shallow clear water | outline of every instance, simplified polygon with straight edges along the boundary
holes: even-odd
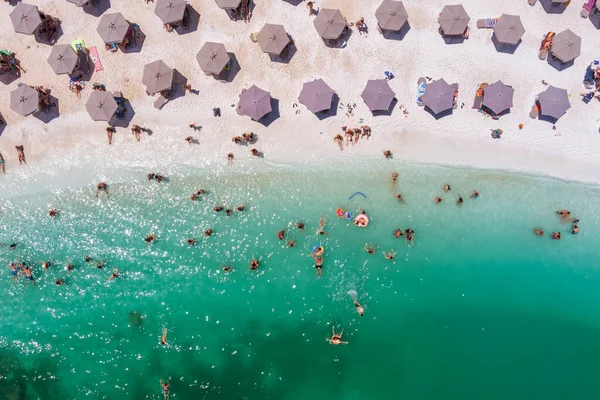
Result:
[[[10,399],[162,398],[158,379],[171,380],[172,397],[184,399],[475,399],[590,398],[599,392],[596,375],[600,350],[598,240],[600,188],[513,174],[372,161],[364,165],[307,171],[286,167],[247,172],[241,169],[193,170],[182,167],[169,171],[170,182],[146,182],[144,170],[126,170],[111,186],[111,197],[96,199],[93,185],[67,190],[55,181],[51,190],[39,181],[20,190],[2,190],[0,242],[20,244],[13,252],[1,246],[0,254],[6,261],[21,260],[35,263],[36,287],[12,282],[7,265],[0,283],[4,299],[0,308],[0,392]],[[367,210],[372,223],[363,230],[335,216],[336,207]],[[568,207],[580,220],[581,234],[572,236],[568,225],[560,225],[555,210]],[[318,242],[326,247],[324,277],[317,280],[309,251]],[[393,237],[394,229],[410,227],[418,233],[413,247]],[[211,210],[217,204],[233,207],[245,201],[247,209],[228,218]],[[532,234],[533,226],[564,232],[561,242]],[[345,347],[327,344],[333,326],[344,331]],[[366,310],[365,317],[357,316],[349,294],[354,289]],[[290,250],[276,236],[282,228],[298,245]],[[315,235],[320,215],[327,215],[327,236]],[[188,195],[201,187],[211,192],[200,201],[190,202]],[[84,262],[84,254],[106,262],[102,271]],[[362,248],[368,242],[377,244],[377,255],[368,255]],[[248,270],[251,257],[261,258],[260,271]],[[62,214],[54,221],[47,217],[48,207],[58,208]],[[399,253],[393,261],[385,260],[381,252],[395,249]],[[168,346],[158,344],[163,327],[168,328]],[[396,187],[388,177],[395,168],[401,173]],[[47,275],[39,265],[43,259],[54,263]],[[158,240],[149,247],[142,239],[151,232]],[[77,268],[68,276],[63,269],[69,259]],[[115,267],[122,273],[116,281],[106,281]],[[402,206],[391,192],[402,192],[407,202]],[[293,228],[297,220],[308,226],[304,234]],[[477,201],[467,198],[475,187],[482,195]],[[219,268],[231,262],[235,269],[226,275]],[[461,208],[454,203],[459,192],[466,199]],[[53,284],[56,277],[67,278],[64,287]],[[199,243],[191,248],[184,241],[194,236]],[[444,182],[453,185],[449,195],[442,192]],[[216,232],[211,238],[201,235],[209,227]],[[358,190],[368,198],[347,198]],[[444,199],[440,205],[432,202],[438,194]]]

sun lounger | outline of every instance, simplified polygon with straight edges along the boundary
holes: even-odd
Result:
[[[536,101],[536,103],[532,108],[530,112],[529,116],[533,119],[537,118],[539,113],[539,107]]]
[[[424,106],[423,97],[425,93],[426,87],[426,82],[425,78],[421,77],[420,77],[417,82],[418,86],[417,90],[418,92],[417,100],[416,101],[418,106]]]
[[[164,97],[161,95],[160,94],[156,100],[155,100],[153,104],[156,109],[161,110],[164,106],[169,100],[169,99]]]
[[[596,3],[596,0],[587,0],[584,4],[582,9],[581,12],[581,16],[584,18],[590,17],[589,16],[594,7]]]
[[[485,83],[481,83],[483,84],[480,84],[476,92],[476,95],[474,100],[473,109],[481,109],[483,100],[484,88],[489,84]]]
[[[485,19],[478,19],[476,24],[478,29],[479,28],[483,28],[488,29],[494,28],[496,24],[498,19],[496,18],[489,18]]]
[[[529,5],[534,6],[536,4],[537,0],[528,0]]]

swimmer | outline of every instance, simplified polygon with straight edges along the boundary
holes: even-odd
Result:
[[[162,335],[160,343],[162,346],[166,345],[167,333],[167,328],[163,328],[162,333]]]
[[[394,196],[398,201],[403,202],[404,202],[404,200],[402,196],[402,194],[399,194],[393,193]]]
[[[105,264],[104,265],[103,261],[99,261],[96,265],[97,270],[98,269],[102,269],[103,268]]]
[[[213,232],[212,229],[208,228],[210,229],[205,230],[204,235],[206,237],[207,237],[211,236]]]
[[[100,193],[101,192],[105,192],[107,196],[108,199],[109,197],[108,185],[106,183],[102,182],[101,182],[97,184],[97,188],[96,197],[98,197]]]
[[[253,270],[257,270],[259,265],[259,261],[253,258],[250,263],[250,269]]]
[[[26,284],[28,285],[30,281],[35,287],[35,283],[31,270],[31,268],[23,263],[21,263],[20,268],[25,274]]]
[[[405,242],[408,241],[410,241],[413,246],[414,244],[414,239],[416,235],[416,234],[411,228],[405,230]]]
[[[70,261],[68,262],[67,263],[65,267],[65,271],[66,270],[69,275],[71,271],[74,270],[75,267],[72,265]]]
[[[397,253],[397,252],[393,250],[388,253],[385,252],[383,253],[385,258],[388,260],[392,260],[395,256]]]
[[[543,230],[538,228],[534,228],[534,233],[538,236],[542,236],[544,235],[544,231]]]
[[[232,152],[228,153],[227,157],[228,163],[228,165],[232,165],[234,156]]]
[[[290,248],[295,247],[296,243],[297,242],[293,240],[289,240],[287,243],[287,247],[289,247]]]
[[[147,244],[151,244],[156,238],[157,237],[153,234],[149,234],[144,240],[145,240]]]
[[[560,240],[561,238],[561,233],[559,232],[554,232],[551,237],[554,240]]]
[[[472,199],[477,199],[479,196],[479,192],[476,190],[474,190],[470,197]]]
[[[343,329],[342,330],[339,334],[336,334],[335,331],[334,327],[332,327],[332,336],[330,340],[329,340],[331,344],[336,345],[344,344],[348,344],[348,342],[346,342],[342,341]]]
[[[579,229],[577,224],[575,223],[573,223],[572,226],[572,234],[577,234],[579,233]]]
[[[362,306],[354,299],[353,301],[355,306],[356,310],[360,316],[363,316],[364,314],[364,310]]]
[[[326,225],[326,216],[322,215],[324,216],[320,216],[319,223],[319,229],[316,234],[323,235],[325,234],[324,229]]]
[[[221,266],[221,269],[225,272],[230,272],[232,269],[233,268],[232,265],[225,265]]]
[[[115,269],[113,273],[112,273],[108,279],[108,281],[114,280],[115,279],[119,276],[119,272],[118,269]]]
[[[56,285],[60,285],[59,286],[64,284],[65,283],[65,279],[64,278],[58,279],[60,278],[56,278],[55,283]]]
[[[305,231],[305,225],[301,222],[297,222],[296,225],[296,227],[302,231],[303,234]]]
[[[436,204],[441,202],[442,200],[442,198],[440,197],[435,197],[434,201]]]
[[[561,210],[557,211],[557,213],[560,217],[560,221],[561,223],[565,223],[570,222],[570,211],[566,210]]]
[[[90,263],[94,260],[92,258],[87,255],[83,256],[85,257],[85,261],[86,263]]]
[[[457,205],[460,206],[463,204],[463,200],[462,196],[459,195],[458,199],[457,200]]]
[[[237,206],[236,209],[236,211],[240,212],[244,211],[245,207],[245,203],[241,203],[243,204]]]
[[[450,185],[446,184],[445,184],[443,188],[443,189],[445,192],[449,192],[451,189]]]
[[[284,239],[285,231],[286,230],[282,230],[278,232],[278,238],[279,240],[283,240]]]
[[[313,255],[315,262],[315,267],[316,275],[317,277],[321,276],[322,278],[323,274],[323,269],[322,271],[323,265],[323,257],[318,257],[320,256]]]
[[[395,229],[394,234],[395,238],[399,238],[403,236],[403,233],[401,229],[400,228],[396,230]]]
[[[16,282],[19,274],[20,272],[17,268],[17,267],[16,263],[10,263],[9,267],[10,269],[12,278],[14,282]]]
[[[221,206],[216,206],[212,209],[216,212],[221,212],[223,209],[223,207]]]
[[[154,180],[156,175],[155,173],[151,173],[147,174],[147,180]]]
[[[387,150],[383,152],[384,157],[389,159],[390,158],[392,157],[392,152],[389,150]]]
[[[398,173],[397,172],[393,172],[391,176],[392,181],[395,185],[397,183],[398,175]]]
[[[45,271],[47,274],[50,264],[52,264],[48,261],[44,261],[46,262],[42,262],[42,267]]]
[[[190,200],[194,201],[197,200],[198,197],[196,193],[193,193],[189,196]]]
[[[204,189],[198,189],[196,193],[199,197],[199,195],[203,195],[207,193],[206,192]]]
[[[54,219],[58,216],[58,212],[59,213],[57,209],[50,209],[48,212],[49,216],[53,219]]]
[[[368,254],[375,254],[376,252],[376,247],[373,245],[371,245],[365,244],[364,249]]]
[[[14,250],[17,246],[17,244],[15,243],[13,243],[8,246],[9,251],[10,251]]]
[[[194,238],[190,238],[186,240],[186,243],[191,246],[191,245],[195,245],[196,244],[196,240]]]
[[[227,216],[231,216],[233,212],[231,209],[226,209],[225,212]]]
[[[167,399],[170,393],[170,388],[169,390],[170,382],[163,382],[162,378],[160,381],[161,388],[162,387],[164,398]]]
[[[161,174],[157,174],[155,177],[155,180],[160,183],[161,182],[162,182],[164,178]]]

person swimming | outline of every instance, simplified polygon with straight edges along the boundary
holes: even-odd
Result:
[[[403,233],[401,229],[399,227],[398,229],[394,231],[394,234],[395,238],[399,238],[403,236]]]
[[[160,384],[163,391],[163,394],[165,399],[169,396],[170,392],[169,385],[170,387],[170,382],[163,382],[162,378],[160,381]]]
[[[336,345],[344,344],[348,344],[348,342],[346,342],[342,341],[342,337],[343,335],[344,329],[338,334],[335,333],[335,329],[332,325],[332,336],[330,340],[329,340],[331,344]]]
[[[440,197],[435,197],[434,202],[436,203],[440,203],[442,200],[442,198]]]
[[[151,244],[156,238],[157,237],[153,234],[149,234],[144,240],[147,242],[145,243]]]
[[[28,284],[30,281],[34,286],[35,284],[35,282],[33,277],[31,268],[23,263],[21,263],[20,268],[25,274],[26,283]]]
[[[49,261],[43,261],[41,267],[42,265],[42,267],[45,271],[47,273],[51,264],[51,262]]]
[[[87,255],[85,255],[84,258],[85,258],[85,262],[88,263],[90,263],[94,260],[92,258]]]
[[[253,270],[257,270],[259,266],[259,261],[253,258],[250,263],[250,269]]]
[[[397,172],[393,172],[391,176],[392,180],[392,181],[395,185],[396,182],[397,184],[398,174]]]
[[[198,196],[196,193],[193,193],[189,196],[190,200],[194,201],[197,200]]]
[[[53,219],[55,219],[58,215],[59,213],[57,209],[50,209],[48,212],[49,216]]]
[[[220,267],[222,268],[221,269],[225,272],[229,272],[233,269],[232,265],[224,265]]]
[[[203,195],[207,193],[206,192],[204,189],[200,189],[199,190],[198,189],[196,193],[199,197],[199,195]]]
[[[356,310],[360,316],[363,316],[364,314],[364,310],[362,306],[358,303],[356,299],[353,300]]]
[[[205,230],[204,235],[206,237],[207,237],[211,236],[213,232],[212,229],[208,228],[210,229]]]
[[[16,263],[10,263],[9,266],[11,273],[12,278],[14,282],[16,282],[19,274],[20,272],[18,268],[17,267]]]
[[[231,216],[233,212],[231,209],[226,209],[225,212],[227,216]]]
[[[105,192],[108,198],[109,198],[109,194],[108,187],[107,183],[101,182],[97,184],[97,188],[96,197],[98,197],[100,193],[101,192]]]
[[[280,240],[284,240],[285,230],[280,230],[282,231],[279,231],[277,235],[278,235],[278,239]]]
[[[394,196],[398,201],[403,202],[404,202],[404,200],[402,196],[402,194],[399,194],[393,193]]]
[[[476,190],[474,190],[470,197],[472,199],[477,199],[479,196],[479,192]]]
[[[216,212],[221,212],[223,209],[223,207],[221,206],[216,206],[212,209]]]
[[[559,232],[554,232],[551,237],[552,239],[556,240],[560,240],[561,238],[561,233]]]
[[[463,200],[462,196],[459,195],[457,202],[458,207],[459,206],[463,204]]]
[[[147,180],[154,180],[156,175],[155,173],[151,173],[147,174]]]
[[[538,236],[542,236],[544,235],[544,231],[543,230],[538,228],[534,228],[534,233]]]
[[[167,335],[167,328],[163,327],[161,340],[160,343],[162,346],[166,345]]]
[[[414,231],[410,228],[405,230],[405,242],[408,241],[410,241],[414,246],[414,239],[416,235]]]
[[[295,247],[296,243],[297,242],[293,240],[289,240],[287,243],[287,247],[289,247],[290,248]]]
[[[55,284],[61,286],[59,285],[63,285],[65,283],[65,279],[63,278],[56,278],[55,280]]]
[[[304,233],[305,231],[305,227],[304,223],[300,222],[296,222],[296,227]]]
[[[572,226],[572,234],[578,234],[579,232],[579,228],[577,223],[573,223]]]
[[[368,254],[375,254],[376,252],[376,247],[373,245],[371,245],[365,244],[364,249]]]
[[[119,272],[118,269],[115,269],[113,273],[112,273],[108,279],[108,281],[114,280],[115,279],[119,276]]]
[[[385,258],[388,260],[393,260],[393,259],[397,253],[397,252],[393,250],[387,253],[385,252],[383,253]]]
[[[445,184],[443,188],[443,189],[445,192],[449,192],[451,189],[450,185],[449,184]]]
[[[66,270],[69,275],[71,271],[74,270],[75,267],[72,265],[70,261],[68,262],[67,263],[65,267],[65,271]]]
[[[190,238],[186,240],[186,243],[189,245],[194,245],[196,244],[196,240],[192,238]]]
[[[244,211],[245,207],[245,203],[243,203],[239,205],[236,207],[236,209],[239,213],[240,212]]]
[[[103,261],[101,260],[96,264],[96,268],[98,269],[102,269],[105,265]]]

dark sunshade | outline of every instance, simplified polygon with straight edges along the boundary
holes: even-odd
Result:
[[[53,47],[47,60],[53,70],[57,74],[68,74],[72,73],[77,63],[78,59],[77,55],[73,49],[70,44],[60,44]]]
[[[147,91],[151,93],[156,93],[161,91],[170,89],[172,85],[173,75],[174,71],[160,59],[156,61],[145,65],[143,73],[142,82],[147,87]]]
[[[500,81],[494,83],[485,87],[484,91],[483,102],[482,104],[496,114],[499,114],[513,106],[513,101],[514,89],[506,85]]]
[[[443,9],[439,16],[438,21],[442,30],[445,35],[460,35],[464,33],[468,25],[470,18],[464,9],[462,5],[446,5]]]
[[[122,42],[129,28],[129,23],[125,19],[121,13],[115,13],[111,14],[106,14],[102,16],[98,25],[97,31],[105,43],[118,43]]]
[[[16,89],[11,92],[10,108],[21,115],[26,116],[38,110],[39,95],[37,91],[29,86],[28,85],[20,84],[20,86]]]
[[[34,33],[37,28],[41,23],[41,18],[39,14],[37,6],[32,5],[25,3],[18,3],[14,9],[10,14],[10,17],[14,27],[15,32],[30,35]]]
[[[257,40],[263,52],[275,55],[279,55],[289,43],[289,38],[287,33],[282,25],[269,24],[265,24],[261,31],[257,34]]]
[[[512,15],[502,14],[494,27],[494,32],[498,41],[498,42],[513,45],[517,44],[525,32],[525,30],[521,22],[520,17],[516,15]]]
[[[453,108],[454,93],[455,91],[443,78],[426,85],[426,90],[423,98],[424,106],[429,108],[434,114],[438,114],[443,111]]]
[[[320,36],[324,39],[338,39],[346,27],[347,23],[340,11],[337,9],[320,9],[318,14],[314,21],[314,25]]]
[[[206,42],[197,54],[197,60],[202,70],[207,73],[218,74],[222,71],[229,62],[230,58],[223,44],[212,42]]]
[[[241,1],[242,0],[215,0],[218,6],[222,9],[232,9],[236,8],[240,5]]]
[[[254,85],[248,89],[242,92],[239,97],[239,113],[248,116],[254,120],[258,121],[272,110],[270,93],[259,88]]]
[[[361,96],[368,107],[370,111],[384,110],[388,110],[390,105],[394,98],[395,94],[390,87],[387,80],[383,79],[377,80],[369,80]]]
[[[298,99],[300,103],[306,106],[311,112],[315,113],[330,109],[334,93],[334,92],[321,78],[313,81],[304,83],[303,87]]]
[[[156,6],[154,12],[165,24],[169,24],[177,22],[182,20],[183,18],[186,6],[187,5],[186,0],[157,0]]]
[[[67,0],[67,1],[76,5],[80,7],[81,7],[87,4],[89,0]]]
[[[117,104],[112,93],[105,91],[92,91],[86,103],[86,108],[91,118],[95,121],[109,121],[112,117],[117,109]]]
[[[570,30],[568,29],[558,34],[552,40],[551,51],[554,56],[564,63],[571,61],[578,57],[581,52],[581,38]]]
[[[408,15],[401,1],[388,0],[384,0],[377,10],[376,15],[380,28],[385,30],[394,31],[399,31],[404,26],[408,19]]]
[[[567,90],[554,87],[555,86],[549,86],[546,91],[543,92],[537,97],[540,105],[540,114],[543,115],[558,119],[571,107]]]

